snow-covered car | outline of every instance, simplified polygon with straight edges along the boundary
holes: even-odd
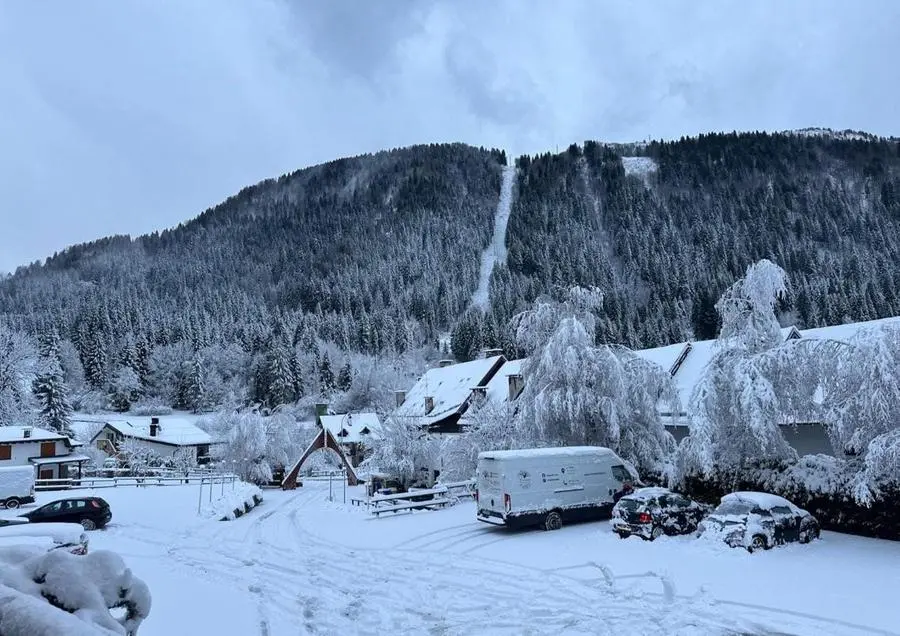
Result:
[[[751,552],[790,542],[807,543],[820,536],[820,525],[815,517],[782,497],[761,492],[735,492],[722,497],[720,504],[698,527],[699,536],[718,537],[732,547],[744,547]]]
[[[680,535],[694,532],[709,509],[705,506],[671,490],[659,487],[648,487],[638,489],[620,498],[614,507],[612,513],[612,528],[622,539],[633,535],[648,540],[653,540],[663,535]]]
[[[0,518],[0,547],[27,546],[42,548],[46,551],[61,549],[79,555],[87,554],[89,541],[82,525],[71,523],[50,523],[32,524],[26,519],[20,518]]]

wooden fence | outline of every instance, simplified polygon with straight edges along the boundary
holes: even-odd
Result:
[[[110,477],[90,477],[59,479],[39,479],[35,481],[35,491],[65,490],[83,488],[95,489],[100,488],[126,487],[163,486],[210,484],[231,484],[240,478],[233,474],[191,473],[186,476],[176,476]]]

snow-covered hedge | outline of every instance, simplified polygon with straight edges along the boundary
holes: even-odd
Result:
[[[874,491],[869,491],[873,484],[861,484],[863,474],[857,461],[850,461],[824,455],[802,456],[796,463],[776,464],[747,469],[738,474],[715,473],[714,477],[692,475],[684,479],[685,492],[696,499],[715,504],[722,495],[736,491],[761,491],[780,495],[812,513],[825,529],[871,537],[900,540],[900,482],[879,482]],[[863,485],[870,494],[863,502],[855,494]]]
[[[241,481],[234,483],[234,488],[229,484],[224,485],[224,494],[213,499],[211,503],[206,503],[202,509],[203,516],[221,520],[232,520],[243,515],[262,502],[263,498],[261,489],[255,485]],[[213,492],[215,498],[215,488]]]
[[[61,634],[80,636],[131,636],[137,633],[140,625],[150,612],[151,597],[147,584],[134,576],[117,554],[107,551],[96,551],[84,556],[77,556],[62,550],[46,552],[40,549],[26,550],[14,546],[0,550],[0,633],[4,636],[57,636]],[[124,615],[119,618],[112,617],[110,609],[124,608]]]

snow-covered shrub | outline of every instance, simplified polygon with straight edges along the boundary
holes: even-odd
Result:
[[[62,618],[52,612],[65,612],[75,616],[87,626],[96,627],[94,631],[82,630],[87,634],[114,634],[130,636],[136,634],[142,622],[149,614],[151,607],[151,594],[146,584],[132,574],[118,555],[112,552],[99,550],[79,557],[62,550],[32,553],[24,558],[22,551],[0,550],[0,597],[0,632],[5,636],[38,636],[42,627],[54,629],[75,624],[70,620]],[[9,589],[42,601],[44,609],[36,611],[33,622],[23,623],[23,612],[36,610],[37,606],[8,591]],[[110,609],[124,608],[124,615],[118,618],[111,616]],[[77,627],[71,630],[44,632],[58,634],[80,633]]]
[[[405,485],[411,485],[420,479],[424,471],[432,470],[440,465],[441,440],[427,434],[422,428],[417,418],[395,417],[387,420],[383,425],[379,438],[373,442],[373,454],[363,461],[360,468],[364,472],[382,472],[397,476]]]
[[[505,403],[487,402],[479,408],[471,410],[465,414],[466,431],[459,435],[449,436],[442,443],[440,448],[441,460],[441,479],[445,481],[467,480],[473,477],[476,471],[478,454],[485,451],[496,450],[506,450],[521,447],[526,441],[518,433],[510,407]]]
[[[222,412],[204,418],[197,423],[226,442],[213,448],[217,458],[223,461],[228,468],[233,468],[242,479],[259,484],[271,482],[274,468],[289,466],[299,457],[313,439],[316,432],[305,428],[290,415],[277,411],[271,415],[265,416],[253,410],[246,410]]]
[[[138,400],[131,406],[130,413],[139,416],[163,416],[172,414],[173,409],[168,405],[158,396],[148,396]]]
[[[220,520],[233,520],[259,504],[263,499],[263,494],[258,486],[241,481],[234,483],[223,483],[219,485],[212,484],[213,502],[204,502],[200,515],[208,518]]]

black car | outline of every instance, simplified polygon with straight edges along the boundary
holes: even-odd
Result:
[[[58,500],[21,515],[33,523],[48,522],[68,522],[81,524],[86,531],[104,527],[112,517],[109,505],[105,500],[99,497],[84,497],[82,498],[71,498]]]
[[[612,512],[612,528],[622,539],[634,535],[647,540],[653,540],[663,535],[678,535],[693,533],[708,510],[705,506],[665,488],[650,487],[638,489],[622,497],[615,505]]]
[[[720,504],[699,527],[699,535],[719,538],[732,547],[744,547],[751,552],[790,542],[808,543],[820,536],[820,525],[815,517],[782,497],[765,493],[753,492],[734,492],[723,497]]]

